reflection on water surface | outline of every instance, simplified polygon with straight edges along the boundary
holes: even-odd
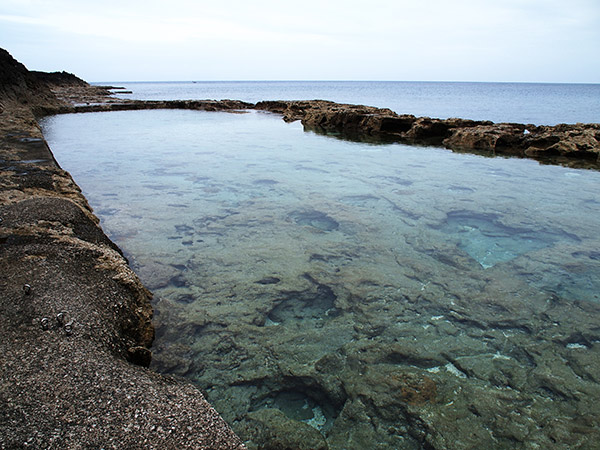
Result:
[[[72,173],[101,218],[104,229],[127,254],[136,270],[155,294],[157,333],[153,357],[155,369],[184,376],[196,382],[251,448],[280,444],[305,448],[517,448],[589,445],[598,441],[600,362],[599,298],[600,286],[598,173],[539,165],[533,161],[455,154],[441,149],[347,142],[302,131],[300,124],[284,124],[278,117],[262,113],[232,114],[185,111],[139,111],[52,117],[44,121],[44,133],[62,166]]]

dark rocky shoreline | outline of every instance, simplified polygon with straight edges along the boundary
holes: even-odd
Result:
[[[600,124],[562,124],[554,126],[541,126],[512,123],[497,123],[454,118],[448,119],[439,119],[409,115],[399,115],[390,110],[358,105],[347,105],[324,101],[265,101],[256,104],[254,108],[268,110],[282,114],[285,121],[301,120],[305,128],[325,132],[336,132],[347,138],[378,138],[385,141],[405,142],[410,144],[442,146],[451,150],[493,155],[506,155],[532,158],[545,162],[571,163],[588,162],[590,167],[596,167],[600,160]]]

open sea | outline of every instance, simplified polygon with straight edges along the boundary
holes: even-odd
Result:
[[[263,100],[300,100],[323,99],[344,103],[361,104],[391,109],[397,113],[442,118],[458,117],[469,119],[542,125],[552,125],[560,123],[600,123],[600,84],[495,83],[465,82],[395,82],[373,81],[231,81],[227,82],[199,81],[195,82],[164,82],[146,83],[142,82],[126,83],[118,82],[98,83],[124,87],[134,93],[118,95],[123,98],[132,98],[146,100],[206,99],[235,99],[254,103]]]
[[[184,377],[195,383],[251,449],[268,448],[367,449],[465,449],[598,448],[600,430],[600,172],[549,165],[526,159],[481,156],[433,147],[353,142],[304,130],[300,123],[286,123],[276,114],[254,111],[239,113],[178,110],[151,110],[59,115],[42,119],[41,126],[55,157],[81,187],[110,238],[122,248],[141,279],[154,293],[156,338],[153,349],[153,369]],[[318,98],[388,107],[400,113],[546,124],[561,122],[600,122],[600,86],[494,83],[275,82],[192,82],[188,83],[111,83],[134,91],[123,96],[144,99],[233,98],[247,101]]]

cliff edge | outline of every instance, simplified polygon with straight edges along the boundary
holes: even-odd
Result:
[[[45,75],[31,72],[0,48],[0,274],[0,448],[133,448],[178,449],[182,448],[241,449],[243,444],[194,386],[186,381],[157,374],[147,369],[151,356],[149,348],[153,339],[151,295],[128,265],[120,250],[105,236],[81,191],[69,174],[60,168],[44,140],[36,121],[36,114],[64,108],[68,102],[53,93],[52,86],[59,84],[94,90],[86,83],[69,74]]]

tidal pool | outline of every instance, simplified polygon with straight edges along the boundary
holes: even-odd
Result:
[[[153,365],[160,372],[181,375],[196,383],[250,448],[320,448],[343,449],[386,448],[546,448],[591,447],[600,440],[600,302],[600,173],[545,165],[529,160],[480,157],[437,149],[394,144],[379,145],[351,142],[303,131],[300,123],[286,124],[277,116],[261,112],[231,113],[168,110],[80,114],[44,118],[43,132],[61,166],[71,173],[94,208],[107,234],[123,249],[142,281],[153,291],[157,329]]]

